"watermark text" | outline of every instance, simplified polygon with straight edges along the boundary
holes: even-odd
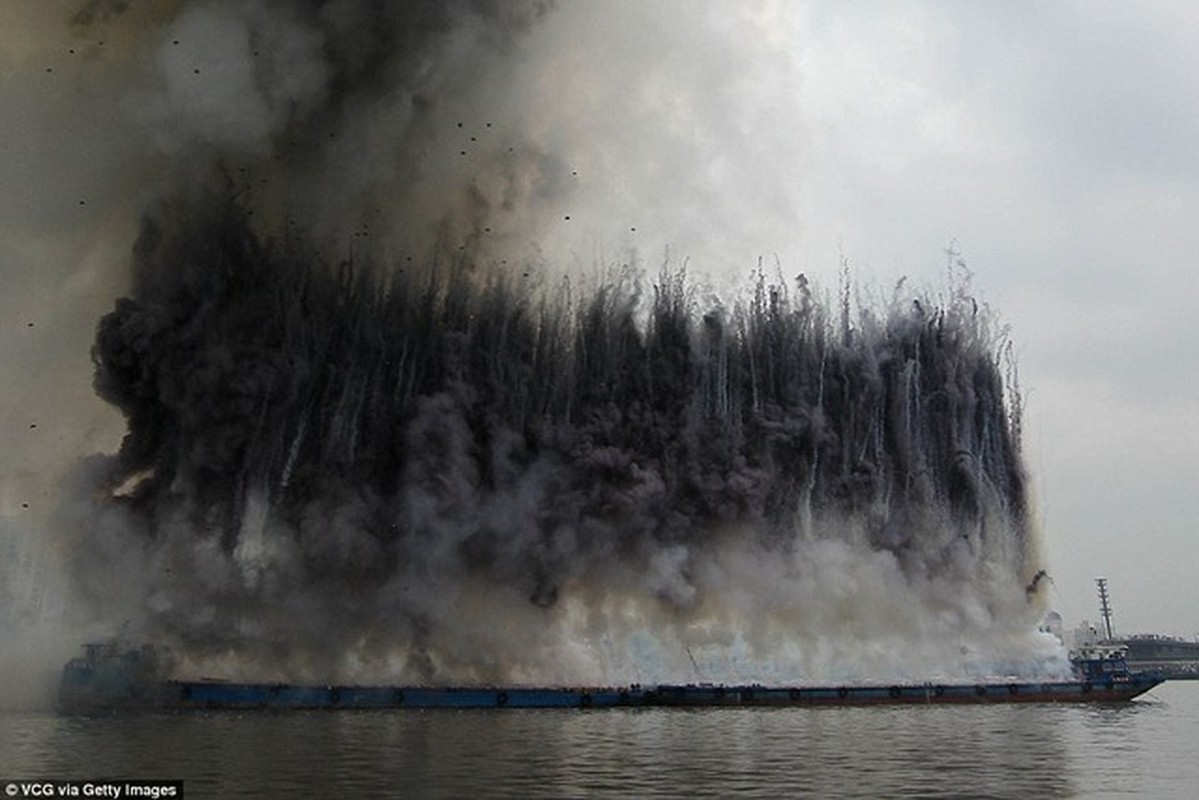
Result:
[[[152,800],[184,798],[184,781],[173,780],[118,779],[114,780],[69,780],[35,779],[31,780],[0,780],[4,798],[106,798],[110,800],[127,800],[133,798],[148,798]]]

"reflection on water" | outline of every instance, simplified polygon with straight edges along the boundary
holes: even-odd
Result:
[[[777,709],[683,709],[435,711],[252,713],[231,712],[91,718],[32,715],[0,717],[0,777],[55,778],[140,777],[185,779],[188,796],[402,796],[406,797],[519,796],[770,796],[809,794],[876,797],[885,795],[1039,797],[1134,793],[1181,797],[1198,776],[1190,748],[1169,740],[1195,742],[1199,685],[1166,685],[1153,693],[1166,698],[1116,706],[1009,706]]]

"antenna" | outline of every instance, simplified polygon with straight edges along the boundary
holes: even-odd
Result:
[[[1112,612],[1109,600],[1109,596],[1107,584],[1107,579],[1099,576],[1096,580],[1100,602],[1100,610],[1104,622],[1105,638],[1109,641],[1113,639],[1113,634],[1111,617]]]

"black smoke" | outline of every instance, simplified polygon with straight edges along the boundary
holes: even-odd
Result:
[[[200,545],[230,573],[205,593],[203,576],[173,575],[155,590],[168,605],[150,620],[193,647],[240,646],[246,621],[304,597],[322,612],[269,631],[304,651],[327,644],[331,627],[347,647],[383,628],[427,662],[423,641],[433,627],[453,631],[454,619],[430,611],[428,590],[453,597],[461,580],[515,594],[546,615],[573,586],[640,592],[645,600],[686,618],[705,602],[693,573],[733,538],[752,551],[787,559],[804,541],[842,525],[866,550],[890,552],[905,572],[934,580],[1000,544],[1017,591],[1027,564],[1027,503],[1017,427],[1001,371],[1004,339],[966,294],[894,302],[880,313],[826,308],[801,275],[790,284],[762,275],[737,304],[702,307],[683,271],[665,269],[650,282],[634,270],[614,271],[594,289],[534,291],[523,274],[458,253],[413,266],[321,262],[305,248],[262,240],[235,199],[228,195],[200,205],[175,205],[147,217],[135,249],[135,287],[99,324],[94,352],[97,391],[128,419],[128,435],[106,471],[97,504],[114,508],[150,547]],[[410,604],[394,592],[411,577],[423,587]],[[205,607],[202,621],[180,607],[187,597]]]
[[[523,221],[566,192],[561,161],[519,136],[512,120],[477,92],[486,71],[519,58],[521,36],[550,10],[544,3],[225,2],[183,3],[166,16],[154,45],[161,85],[142,87],[148,117],[175,159],[134,243],[130,290],[99,323],[93,350],[96,392],[124,415],[128,429],[118,453],[82,463],[60,521],[74,532],[71,555],[80,596],[201,668],[255,676],[466,681],[712,679],[964,668],[957,662],[1007,656],[1031,627],[1025,588],[1038,568],[1020,449],[1020,418],[1006,335],[960,276],[939,296],[898,289],[888,302],[858,303],[847,274],[834,301],[802,277],[763,272],[729,301],[710,300],[679,266],[648,273],[634,261],[605,267],[591,284],[502,258],[498,242],[523,237]],[[91,3],[81,27],[131,13],[122,3]],[[448,167],[444,151],[479,160],[469,176]],[[202,57],[233,41],[224,72]]]

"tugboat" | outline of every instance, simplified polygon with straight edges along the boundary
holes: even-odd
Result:
[[[1071,680],[1045,681],[997,681],[977,683],[932,683],[762,686],[758,684],[664,684],[644,686],[570,688],[307,685],[169,679],[169,659],[152,646],[125,647],[116,642],[84,644],[84,654],[64,665],[58,703],[63,713],[91,713],[138,709],[182,710],[193,709],[427,709],[691,707],[756,706],[771,707],[921,704],[1047,702],[1115,702],[1132,700],[1165,680],[1156,672],[1130,672],[1127,663],[1127,648],[1118,644],[1097,644],[1070,654],[1076,676]]]

